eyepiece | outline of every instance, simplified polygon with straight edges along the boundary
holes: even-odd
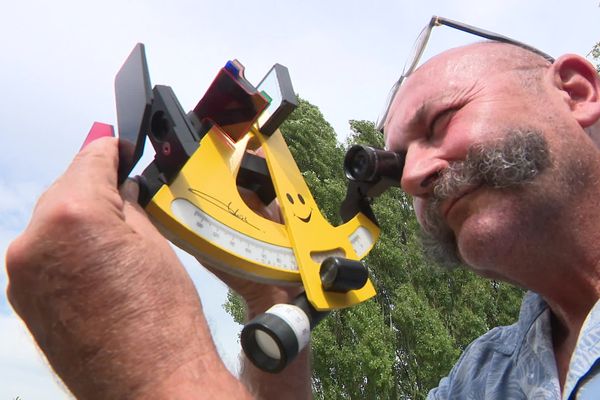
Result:
[[[404,154],[362,145],[353,145],[347,152],[344,161],[344,170],[348,179],[360,182],[375,183],[382,178],[387,178],[399,183],[401,178],[404,165],[405,158]]]
[[[308,300],[306,293],[303,292],[295,298],[291,304],[276,304],[264,313],[257,316],[245,325],[241,333],[241,345],[246,355],[255,366],[266,372],[274,373],[282,371],[298,354],[309,342],[311,330],[328,314],[328,311],[317,311]]]

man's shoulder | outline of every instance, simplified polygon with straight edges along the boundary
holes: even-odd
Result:
[[[463,362],[467,362],[472,363],[485,356],[488,352],[497,352],[510,357],[518,348],[533,324],[543,312],[547,309],[547,305],[541,297],[533,292],[527,292],[524,296],[521,306],[518,320],[511,325],[494,327],[476,339],[466,348],[457,364]]]
[[[442,379],[439,386],[430,393],[429,398],[447,398],[450,394],[459,392],[464,394],[468,393],[473,398],[486,398],[486,394],[497,391],[508,393],[510,389],[501,386],[516,364],[516,360],[528,332],[533,324],[547,307],[545,303],[537,294],[531,292],[526,294],[523,300],[518,321],[511,325],[495,327],[476,339],[468,345],[448,376]]]

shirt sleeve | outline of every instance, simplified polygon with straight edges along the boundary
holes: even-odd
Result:
[[[445,400],[449,398],[448,394],[449,382],[449,377],[444,377],[439,381],[439,386],[429,391],[427,396],[427,400]]]

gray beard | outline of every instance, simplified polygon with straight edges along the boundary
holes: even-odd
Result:
[[[454,267],[462,264],[455,236],[444,220],[440,212],[440,205],[443,200],[454,197],[467,190],[481,185],[496,189],[514,188],[532,181],[541,172],[551,164],[547,141],[540,132],[533,130],[512,130],[504,137],[498,140],[473,145],[468,151],[464,161],[452,162],[447,169],[440,172],[432,188],[432,194],[425,206],[424,219],[420,234],[421,243],[426,257],[438,265],[448,268]]]

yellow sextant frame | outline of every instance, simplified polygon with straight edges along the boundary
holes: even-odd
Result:
[[[321,262],[328,257],[335,256],[357,261],[365,257],[379,238],[379,226],[360,211],[341,226],[334,227],[323,217],[290,152],[280,131],[272,123],[261,121],[259,117],[276,114],[282,95],[277,92],[285,82],[266,78],[256,89],[243,78],[243,66],[235,61],[223,69],[213,83],[218,90],[242,90],[245,97],[234,98],[217,112],[215,104],[223,100],[223,94],[210,89],[193,112],[185,115],[170,88],[158,85],[151,92],[143,45],[139,44],[120,71],[116,81],[120,139],[125,143],[131,143],[130,152],[121,154],[121,164],[130,163],[120,167],[121,180],[127,175],[143,151],[143,141],[139,136],[149,136],[157,152],[155,161],[143,172],[141,182],[147,198],[141,202],[158,228],[173,243],[202,261],[222,270],[253,280],[272,283],[302,285],[311,304],[316,310],[323,311],[351,306],[373,297],[376,291],[369,280],[360,288],[344,292],[324,290],[320,274]],[[283,216],[283,223],[277,223],[258,214],[245,203],[238,188],[238,175],[243,168],[245,158],[259,148],[263,151],[268,171],[268,177]],[[229,124],[222,115],[238,104],[257,109],[255,117]],[[275,72],[281,73],[283,67],[279,66]]]
[[[337,227],[332,227],[322,215],[289,151],[279,129],[267,138],[255,128],[243,139],[234,144],[217,127],[213,127],[203,139],[199,147],[170,185],[164,185],[145,208],[164,234],[175,244],[201,260],[232,273],[260,281],[279,283],[302,283],[309,299],[316,309],[323,310],[345,307],[367,300],[376,293],[370,281],[363,288],[345,293],[328,292],[323,290],[319,273],[321,261],[330,256],[340,256],[358,261],[369,252],[379,236],[379,228],[361,213],[347,223]],[[285,224],[280,224],[264,218],[249,208],[240,196],[236,183],[236,176],[247,144],[252,138],[257,138],[265,154]]]

